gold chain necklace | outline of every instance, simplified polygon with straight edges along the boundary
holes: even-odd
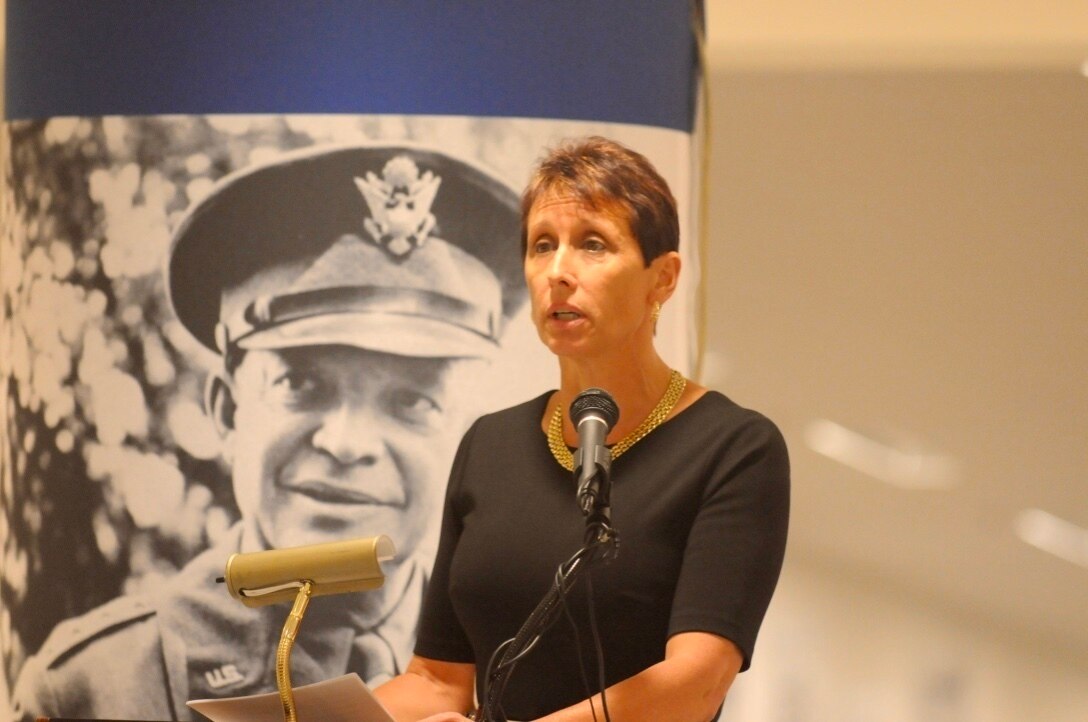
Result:
[[[667,418],[682,394],[686,386],[686,378],[678,371],[672,369],[666,391],[655,407],[640,425],[611,448],[611,456],[614,460],[647,435]],[[548,445],[557,462],[569,471],[573,471],[574,464],[573,455],[563,438],[563,414],[561,405],[557,405],[548,425],[547,437]]]

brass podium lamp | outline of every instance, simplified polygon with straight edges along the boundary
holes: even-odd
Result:
[[[227,560],[224,579],[230,594],[248,607],[293,601],[293,606],[285,622],[276,654],[276,681],[286,722],[298,722],[290,676],[290,655],[305,612],[311,597],[377,589],[384,584],[381,562],[391,560],[395,554],[395,547],[389,536],[379,536],[284,549],[234,554]]]

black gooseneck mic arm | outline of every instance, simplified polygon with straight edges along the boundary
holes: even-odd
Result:
[[[611,450],[604,444],[608,433],[618,420],[619,410],[612,396],[602,389],[590,388],[580,393],[571,404],[570,416],[579,433],[579,446],[574,456],[574,477],[577,482],[578,505],[586,517],[586,531],[584,544],[557,572],[553,586],[522,625],[517,634],[496,649],[488,665],[485,690],[473,719],[484,722],[507,722],[501,703],[504,689],[518,661],[533,649],[543,633],[556,619],[565,604],[565,597],[582,573],[596,560],[614,558],[618,544],[618,538],[610,523],[610,476]]]

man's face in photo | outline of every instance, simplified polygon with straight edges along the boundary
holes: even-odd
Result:
[[[228,383],[234,409],[224,425],[224,449],[233,469],[233,487],[248,533],[255,532],[266,547],[279,548],[385,534],[394,540],[399,560],[415,551],[426,534],[437,529],[450,464],[461,436],[475,413],[469,408],[473,394],[465,392],[478,376],[482,363],[474,360],[405,357],[333,345],[247,351]]]

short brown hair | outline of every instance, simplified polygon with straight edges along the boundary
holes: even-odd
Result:
[[[543,197],[553,193],[568,195],[596,210],[609,207],[621,210],[641,249],[646,267],[656,258],[679,247],[679,225],[676,202],[666,182],[645,156],[617,142],[597,136],[567,140],[552,149],[539,161],[522,196],[521,205],[521,241],[523,257],[527,250],[528,237],[527,228],[528,216],[534,204]]]

